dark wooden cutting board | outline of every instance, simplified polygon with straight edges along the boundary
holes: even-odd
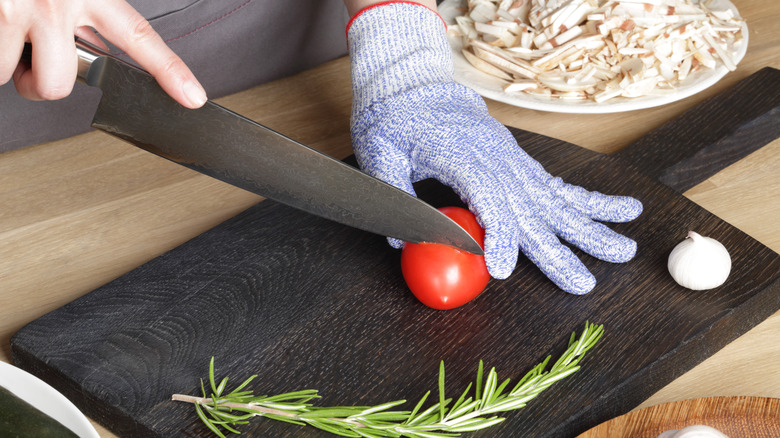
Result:
[[[22,328],[11,340],[14,363],[51,383],[90,416],[119,435],[130,437],[209,436],[189,404],[169,401],[172,393],[198,393],[212,355],[216,357],[217,375],[239,380],[258,372],[253,390],[266,394],[309,388],[320,390],[322,405],[366,405],[407,398],[409,409],[428,390],[436,390],[439,360],[446,362],[448,393],[459,393],[474,378],[479,359],[498,370],[499,377],[517,379],[546,356],[561,354],[572,331],[580,331],[586,320],[605,325],[606,336],[583,362],[581,371],[555,385],[498,426],[470,436],[511,437],[570,437],[626,412],[780,308],[780,255],[682,196],[681,192],[780,136],[780,70],[765,69],[651,133],[618,154],[607,156],[534,133],[512,130],[521,145],[553,174],[596,191],[635,196],[646,206],[640,219],[612,227],[638,241],[638,257],[626,264],[609,264],[577,252],[599,281],[590,295],[574,296],[560,291],[523,257],[510,279],[492,282],[477,300],[453,311],[435,311],[420,304],[406,288],[399,271],[399,252],[388,247],[384,238],[321,219],[267,200],[145,265]],[[720,240],[731,252],[734,267],[726,284],[714,291],[694,292],[676,285],[666,271],[666,256],[690,229]],[[317,430],[259,418],[242,428],[246,436],[299,437],[326,436]],[[436,206],[459,203],[450,190],[429,180],[418,185],[420,196]]]

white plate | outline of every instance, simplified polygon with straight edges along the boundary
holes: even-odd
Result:
[[[484,97],[516,106],[536,110],[564,113],[614,113],[648,108],[666,104],[689,97],[702,91],[713,85],[730,71],[720,63],[715,69],[702,69],[692,74],[677,86],[675,91],[660,95],[631,98],[617,97],[601,103],[593,101],[569,101],[550,99],[519,93],[507,93],[502,90],[505,82],[480,71],[471,65],[461,53],[462,41],[460,37],[448,36],[452,48],[456,81],[471,88]],[[438,7],[439,13],[449,25],[454,25],[454,18],[462,14],[463,0],[445,0]],[[731,51],[735,64],[739,63],[746,54],[748,43],[748,35],[747,24],[742,25],[742,40],[733,46]],[[729,8],[738,16],[737,8],[727,0],[713,0],[710,9],[720,9]]]
[[[0,361],[0,386],[4,387],[21,399],[34,406],[44,413],[58,421],[76,434],[82,438],[99,438],[98,434],[87,418],[64,396],[42,380],[10,364]]]

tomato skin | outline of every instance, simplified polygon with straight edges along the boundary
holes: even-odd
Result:
[[[410,290],[422,303],[434,309],[447,310],[466,304],[482,292],[491,278],[485,263],[484,256],[473,254],[448,245],[432,243],[406,243],[401,253],[401,265],[403,276]],[[461,226],[484,248],[484,231],[470,211],[457,207],[445,207],[438,209]]]

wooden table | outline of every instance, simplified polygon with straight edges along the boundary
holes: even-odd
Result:
[[[158,256],[263,199],[148,154],[98,131],[59,141],[34,146],[0,155],[0,360],[10,362],[9,338],[23,325]],[[776,0],[736,0],[737,6],[751,29],[749,51],[737,70],[701,94],[660,108],[606,115],[574,115],[537,112],[488,101],[492,114],[505,124],[565,140],[599,152],[613,153],[694,105],[765,66],[780,68],[780,5]],[[220,99],[219,103],[337,158],[350,155],[349,120],[351,100],[348,59],[340,58],[302,74]],[[776,314],[646,400],[640,407],[683,399],[731,395],[780,397],[780,313]],[[686,196],[775,250],[780,252],[780,140],[777,140],[687,192]],[[97,424],[101,436],[115,436]]]

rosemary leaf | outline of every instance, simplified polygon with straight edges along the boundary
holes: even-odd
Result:
[[[445,433],[427,432],[408,432],[405,434],[411,438],[451,438],[458,437],[458,434]]]
[[[494,404],[480,411],[482,414],[486,414],[502,412],[520,409],[526,405],[525,400],[511,398]]]
[[[252,381],[259,376],[255,375],[257,374],[251,376],[242,383],[231,392],[231,395],[242,394],[244,394],[239,392],[240,391],[244,388]]]
[[[397,437],[401,436],[397,434],[389,434],[385,431],[378,431],[376,432],[367,430],[359,429],[354,429],[361,437],[368,438],[380,438]]]
[[[448,417],[454,416],[453,412],[455,412],[460,409],[461,405],[464,403],[468,403],[472,398],[466,398],[469,392],[472,385],[470,382],[467,387],[464,391],[460,397],[452,407],[448,415]]]
[[[439,388],[439,402],[440,414],[439,418],[444,420],[445,416],[445,372],[444,361],[440,361],[439,378],[438,384]]]
[[[207,427],[220,438],[226,438],[224,434],[206,417],[202,409],[199,404],[195,404],[196,412],[198,416]]]
[[[405,400],[400,400],[396,401],[383,404],[368,408],[362,411],[359,415],[362,416],[367,416],[376,412],[383,411],[393,407],[397,406],[406,402]]]
[[[228,379],[226,376],[220,383],[216,391],[217,396],[220,396],[222,393],[227,384]]]
[[[406,419],[409,415],[409,411],[389,411],[387,412],[380,412],[367,415],[362,415],[355,417],[349,417],[355,419],[361,422],[367,421],[378,422],[386,422],[401,421]]]
[[[263,417],[279,421],[295,424],[300,426],[304,426],[307,424],[306,423],[290,417],[280,415],[270,414],[264,414]]]
[[[506,379],[499,385],[495,392],[496,398],[492,399],[490,403],[493,403],[499,395],[503,393],[504,390],[509,383],[511,379]]]
[[[303,403],[312,399],[316,398],[320,398],[316,390],[301,390],[299,391],[285,393],[274,396],[265,396],[263,400],[269,401],[292,400],[298,400]]]
[[[476,381],[475,399],[480,400],[482,399],[482,391],[483,365],[483,361],[481,360],[480,359],[479,363]]]
[[[215,379],[214,366],[215,359],[212,355],[209,366],[209,379],[210,383],[213,393],[218,393],[217,388],[215,383]]]
[[[360,413],[360,410],[356,410],[353,408],[333,407],[335,408],[319,408],[315,410],[312,410],[299,414],[299,417],[303,419],[313,419],[333,417],[342,417],[347,418]]]
[[[482,401],[481,408],[484,408],[491,400],[494,394],[496,389],[497,375],[494,368],[492,367],[484,384],[484,391],[482,397]]]
[[[313,421],[308,423],[312,426],[336,435],[349,437],[356,438],[360,438],[360,435],[358,433],[348,429],[344,429],[336,427],[323,421]]]
[[[429,390],[421,399],[417,404],[413,410],[411,412],[408,419],[403,423],[405,424],[409,424],[417,418],[417,414],[419,410],[423,405],[427,398],[430,394]]]
[[[416,419],[407,424],[414,425],[429,424],[437,419],[433,414],[439,410],[439,403],[437,403],[430,407],[418,415]]]
[[[463,423],[455,427],[448,428],[449,431],[454,432],[468,432],[475,431],[487,428],[495,425],[505,420],[505,418],[497,417],[493,417],[489,419],[474,419]]]
[[[449,419],[461,417],[466,414],[473,411],[480,403],[480,400],[471,401],[470,396],[465,403],[461,406],[456,409],[452,409],[445,420],[446,421]]]

